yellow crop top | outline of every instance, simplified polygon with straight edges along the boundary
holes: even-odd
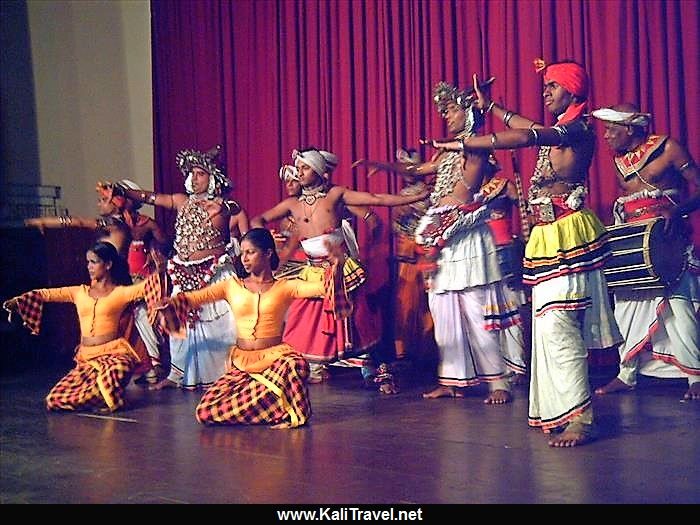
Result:
[[[310,282],[295,279],[275,281],[271,288],[261,293],[251,292],[245,287],[240,279],[235,276],[229,279],[221,281],[203,289],[182,294],[193,308],[202,304],[224,299],[228,302],[233,312],[236,323],[239,338],[250,339],[274,337],[282,334],[285,313],[293,300],[299,298],[321,297],[325,294],[324,281]]]
[[[56,288],[40,289],[36,290],[45,302],[71,302],[75,304],[79,319],[81,332],[81,336],[88,337],[117,334],[121,315],[128,303],[145,296],[146,280],[137,284],[126,286],[117,286],[106,296],[98,298],[93,298],[88,295],[89,285],[84,285]]]

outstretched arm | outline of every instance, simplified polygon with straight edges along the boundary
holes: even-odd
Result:
[[[267,223],[284,218],[290,213],[290,199],[286,199],[278,204],[277,205],[261,214],[254,217],[250,220],[250,227],[266,227]]]
[[[429,190],[427,189],[420,193],[415,195],[407,195],[377,194],[352,190],[345,188],[341,188],[342,194],[341,198],[346,205],[351,206],[388,206],[390,207],[408,204],[422,200],[429,194]]]
[[[439,162],[435,161],[431,161],[419,163],[393,162],[393,163],[361,159],[352,164],[353,168],[363,165],[370,168],[367,174],[368,177],[381,170],[389,172],[397,173],[411,177],[420,178],[428,176],[437,172]]]
[[[436,148],[454,151],[484,151],[500,149],[514,149],[532,146],[568,146],[578,141],[583,136],[589,132],[589,125],[582,121],[577,121],[560,126],[532,128],[526,129],[513,129],[487,135],[471,136],[462,140],[444,139],[433,140],[428,143]]]
[[[37,227],[41,233],[44,233],[44,229],[48,228],[52,229],[57,228],[81,228],[96,229],[98,226],[98,218],[77,217],[68,215],[64,216],[42,217],[25,219],[24,224],[30,227]]]
[[[542,128],[536,129],[531,128],[529,129],[514,129],[488,135],[474,136],[468,137],[463,140],[438,139],[430,141],[429,144],[436,149],[445,149],[451,151],[463,151],[467,150],[482,151],[498,149],[514,149],[538,145],[561,145],[561,135],[552,128]]]
[[[162,207],[169,209],[178,209],[184,204],[188,197],[184,194],[161,194],[150,191],[142,190],[133,190],[117,183],[112,183],[118,192],[135,201]]]

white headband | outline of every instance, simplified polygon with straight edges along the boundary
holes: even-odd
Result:
[[[299,174],[297,168],[294,166],[285,164],[280,168],[279,172],[279,176],[282,181],[292,180],[299,181]]]
[[[296,162],[301,161],[311,167],[313,171],[322,176],[326,173],[331,173],[336,167],[338,163],[338,159],[334,154],[327,151],[320,150],[308,150],[301,152],[295,149],[292,153],[292,159]]]
[[[650,113],[628,112],[623,112],[608,108],[603,108],[592,111],[591,115],[600,120],[625,125],[631,125],[645,127],[649,125],[651,115]]]

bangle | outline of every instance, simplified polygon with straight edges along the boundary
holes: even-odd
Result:
[[[496,133],[491,133],[491,143],[492,149],[496,149],[497,140],[497,136]]]
[[[465,139],[458,141],[459,147],[459,152],[460,150],[463,154],[467,148],[466,141],[467,140],[465,137]]]
[[[145,192],[141,192],[140,195],[140,200],[143,202],[145,202],[147,197]]]
[[[156,193],[151,193],[147,198],[147,202],[150,204],[155,204],[156,200]]]
[[[529,128],[529,132],[532,134],[533,140],[533,145],[538,145],[539,137],[539,136],[537,132],[534,128]]]
[[[491,112],[495,104],[495,101],[492,100],[485,111],[485,113],[487,113]]]
[[[370,216],[374,215],[374,212],[371,210],[370,210],[363,216],[363,220],[366,221],[367,221]]]
[[[509,127],[509,123],[512,118],[515,114],[514,112],[510,111],[506,111],[503,116],[503,121],[505,126]]]
[[[232,216],[238,214],[241,209],[239,204],[234,200],[223,200],[222,205],[226,210],[228,214]]]

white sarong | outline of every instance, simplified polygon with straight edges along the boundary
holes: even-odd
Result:
[[[171,369],[168,379],[182,387],[190,389],[209,386],[225,373],[229,349],[235,344],[237,336],[234,317],[227,302],[222,300],[202,305],[197,311],[199,318],[193,325],[187,327],[185,339],[170,336]],[[224,255],[217,261],[213,263],[213,274],[206,284],[212,284],[232,277],[235,273],[232,259],[228,255]],[[178,285],[174,284],[172,293],[173,297],[182,290]],[[203,262],[201,261],[191,261],[192,265]]]
[[[532,290],[532,301],[533,307],[531,381],[529,397],[529,426],[539,427],[546,432],[570,423],[590,407],[591,394],[588,376],[588,349],[612,347],[621,343],[622,338],[614,318],[602,269],[569,274],[550,279],[534,286]]]
[[[442,385],[462,387],[475,385],[482,381],[490,383],[491,389],[507,389],[508,369],[520,373],[525,372],[524,350],[522,326],[518,310],[524,299],[522,292],[516,292],[503,282],[493,238],[486,224],[478,223],[472,228],[460,231],[442,248],[428,301],[435,328],[435,338],[439,348],[438,382]]]
[[[646,376],[665,378],[682,378],[687,377],[690,383],[700,380],[700,287],[699,279],[686,270],[671,294],[663,295],[653,290],[620,290],[615,292],[615,316],[625,341],[620,347],[620,371],[618,378],[626,384],[632,386],[636,385],[638,372]]]

